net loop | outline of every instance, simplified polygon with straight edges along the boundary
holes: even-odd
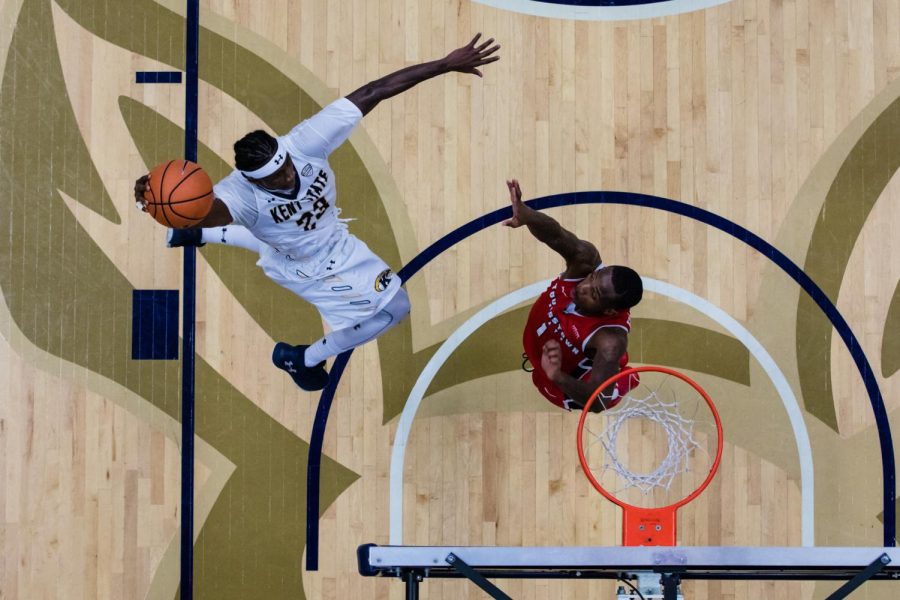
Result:
[[[618,406],[606,413],[606,427],[600,434],[590,432],[596,442],[603,446],[607,458],[601,466],[603,472],[613,470],[625,484],[616,493],[636,487],[645,496],[657,488],[662,488],[668,491],[676,477],[690,470],[690,457],[693,450],[698,449],[706,453],[693,434],[694,421],[682,416],[677,400],[667,401],[662,399],[656,391],[651,391],[648,396],[640,398],[627,393]],[[668,450],[666,456],[654,470],[648,473],[640,473],[630,470],[617,453],[617,442],[619,433],[627,422],[632,419],[646,419],[656,424],[665,432],[668,442]]]

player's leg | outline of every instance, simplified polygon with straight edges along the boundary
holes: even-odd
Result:
[[[173,247],[194,246],[201,247],[207,243],[216,243],[244,248],[257,253],[259,252],[261,242],[248,230],[242,226],[231,225],[222,227],[195,229],[167,229],[167,247]]]
[[[352,349],[375,339],[402,321],[410,311],[410,305],[407,293],[402,288],[397,290],[394,296],[377,312],[356,324],[334,330],[310,345],[291,345],[284,342],[278,342],[275,347],[272,360],[275,365],[288,373],[299,387],[307,391],[314,391],[324,388],[330,379],[324,365],[326,359]]]
[[[263,252],[260,264],[272,279],[314,305],[333,331],[309,346],[294,346],[281,342],[277,344],[273,356],[274,364],[289,373],[300,388],[308,390],[320,389],[329,381],[323,360],[377,338],[402,320],[409,313],[409,299],[399,280],[382,260],[354,236],[348,234],[329,255],[315,266],[296,262],[285,263],[280,256],[274,262],[267,252]]]
[[[352,326],[333,331],[309,346],[305,351],[304,362],[306,367],[313,367],[330,357],[354,348],[375,339],[399,323],[410,313],[410,303],[406,291],[401,288],[387,304],[378,312],[364,321]]]
[[[279,341],[274,348],[272,360],[277,367],[287,372],[301,389],[312,391],[324,388],[330,379],[324,365],[326,359],[352,349],[375,339],[403,320],[410,310],[410,305],[407,293],[401,288],[379,311],[357,324],[332,331],[309,346],[303,345],[292,345]]]
[[[278,342],[275,346],[273,351],[272,360],[275,366],[287,372],[291,377],[297,386],[306,391],[314,391],[323,389],[328,383],[329,379],[324,360],[317,364],[307,367],[305,363],[305,352],[309,347],[304,345],[293,346],[284,342]]]

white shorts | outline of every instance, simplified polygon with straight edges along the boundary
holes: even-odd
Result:
[[[312,261],[302,261],[292,260],[263,243],[258,264],[269,278],[314,305],[333,331],[352,326],[369,318],[378,312],[394,297],[401,287],[401,282],[384,261],[371,251],[366,244],[351,234],[345,232],[324,255]]]

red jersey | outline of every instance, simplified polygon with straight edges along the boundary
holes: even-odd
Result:
[[[631,330],[630,311],[626,309],[609,316],[591,316],[579,314],[576,310],[572,297],[573,290],[582,279],[567,279],[557,278],[551,282],[546,291],[541,294],[531,309],[523,337],[523,343],[526,354],[534,369],[532,373],[533,382],[542,395],[558,406],[569,409],[567,395],[553,384],[541,368],[541,359],[544,344],[553,338],[560,343],[562,356],[562,370],[577,379],[585,381],[590,379],[593,362],[592,357],[585,356],[585,350],[590,339],[601,328],[619,328],[627,333]],[[637,381],[620,380],[616,385],[621,395],[636,386]],[[620,360],[620,370],[627,367],[628,357],[627,351]]]

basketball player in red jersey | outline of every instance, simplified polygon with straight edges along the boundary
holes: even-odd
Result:
[[[562,256],[566,263],[566,268],[539,297],[530,311],[523,338],[525,352],[534,369],[532,375],[534,386],[551,402],[565,409],[582,409],[591,395],[601,383],[628,365],[627,336],[631,328],[630,308],[640,302],[643,291],[641,277],[629,267],[604,265],[597,249],[592,243],[579,239],[552,218],[532,209],[522,202],[522,193],[517,180],[507,181],[514,216],[503,224],[513,228],[527,226],[532,235]],[[625,393],[637,385],[639,379],[634,374],[605,389],[590,409],[598,412],[616,405]]]

